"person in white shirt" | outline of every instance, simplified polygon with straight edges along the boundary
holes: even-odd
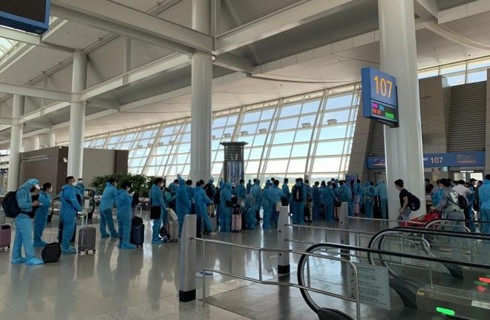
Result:
[[[465,197],[466,199],[466,203],[469,204],[470,202],[469,200],[473,193],[470,189],[465,186],[465,181],[463,180],[458,180],[460,181],[455,181],[456,185],[452,188],[457,194]],[[462,209],[464,210],[466,223],[465,224],[470,230],[474,232],[475,227],[474,222],[473,212],[471,207],[469,206],[465,208]]]

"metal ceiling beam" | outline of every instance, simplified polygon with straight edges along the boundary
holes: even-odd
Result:
[[[25,123],[26,122],[37,119],[42,116],[45,115],[61,110],[71,105],[67,102],[57,102],[40,108],[24,115],[19,119],[19,122]]]
[[[231,51],[257,41],[286,31],[315,20],[340,11],[346,5],[352,5],[356,3],[352,0],[311,0],[309,1],[303,1],[295,5],[290,6],[267,16],[218,36],[216,40],[215,54],[219,54]]]
[[[490,1],[486,0],[477,0],[479,1],[474,1],[464,5],[445,10],[439,12],[438,17],[438,23],[441,24],[446,23],[460,19],[466,18],[474,15],[484,13],[490,11]]]
[[[163,72],[170,72],[184,67],[190,65],[190,59],[187,55],[176,54],[171,56],[163,58],[131,71],[113,78],[100,84],[94,86],[82,92],[81,97],[81,101],[92,99],[96,97],[107,93],[115,89],[128,85]]]
[[[42,129],[51,128],[52,124],[52,123],[45,119],[35,119],[37,120],[32,120],[26,123],[25,124],[26,127],[34,128],[38,129]]]
[[[414,6],[415,14],[419,17],[425,19],[433,19],[438,17],[438,7],[436,1],[437,0],[414,0]]]
[[[60,101],[71,101],[71,93],[36,87],[14,84],[9,83],[5,82],[0,82],[0,92],[12,94],[16,94],[26,96],[42,98]]]
[[[254,66],[252,62],[248,59],[240,56],[229,53],[225,53],[216,57],[215,61],[212,63],[215,65],[231,70],[238,72],[243,72],[252,73]]]
[[[124,35],[153,43],[157,42],[180,52],[191,53],[198,51],[211,53],[213,48],[213,41],[212,37],[196,31],[156,17],[147,13],[136,10],[110,1],[90,0],[52,0],[51,11],[53,15],[86,24],[118,34]]]
[[[39,46],[51,49],[72,53],[75,51],[74,49],[58,45],[48,43],[42,41],[42,37],[37,35],[32,34],[17,30],[4,27],[0,27],[0,35],[4,38],[32,45]]]

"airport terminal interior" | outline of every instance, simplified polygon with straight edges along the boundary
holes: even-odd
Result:
[[[457,319],[487,319],[490,312],[490,264],[486,258],[490,237],[484,233],[485,221],[455,228],[445,220],[398,222],[399,200],[393,181],[403,177],[409,190],[420,198],[422,205],[414,216],[429,214],[432,198],[424,192],[424,178],[437,186],[438,179],[483,181],[490,165],[490,83],[490,0],[37,0],[36,9],[19,0],[18,5],[0,4],[0,194],[17,189],[29,178],[39,179],[41,186],[50,177],[55,198],[69,175],[82,179],[88,191],[97,176],[121,173],[165,178],[166,186],[177,178],[212,181],[217,188],[237,175],[246,182],[258,179],[262,188],[273,177],[293,188],[298,177],[313,183],[343,180],[364,183],[385,181],[388,191],[388,216],[383,219],[354,211],[344,203],[335,208],[336,220],[328,221],[323,208],[309,220],[294,221],[294,205],[259,209],[262,222],[238,232],[224,232],[212,211],[213,230],[196,238],[201,226],[189,214],[178,222],[184,226],[181,238],[166,236],[164,244],[153,244],[151,209],[146,191],[132,213],[143,218],[145,229],[143,246],[133,250],[120,250],[118,238],[103,238],[98,226],[101,219],[100,194],[87,198],[82,213],[95,209],[89,225],[96,228],[95,251],[62,256],[57,262],[36,266],[13,264],[10,247],[0,252],[0,319]],[[369,67],[396,75],[397,123],[366,115],[361,69]],[[57,242],[60,204],[54,200],[52,221],[48,222],[42,238],[47,242]],[[0,243],[7,224],[13,243],[17,224],[1,210]],[[238,158],[229,158],[224,146],[236,142],[243,147]],[[265,209],[278,212],[272,229],[264,226]],[[391,95],[391,88],[380,87],[381,96]],[[76,230],[81,230],[85,219],[79,214]],[[40,257],[42,248],[35,248],[35,255]]]

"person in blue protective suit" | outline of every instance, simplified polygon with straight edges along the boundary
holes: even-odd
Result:
[[[349,202],[351,201],[352,197],[352,193],[350,187],[345,183],[346,182],[342,180],[340,181],[339,182],[338,195],[341,202],[346,202],[348,205],[348,215],[351,216],[353,215],[353,202],[351,207],[350,205],[349,207]]]
[[[84,184],[83,183],[83,179],[81,178],[79,178],[77,183],[75,187],[75,188],[79,194],[82,198],[83,200],[85,196],[85,191],[86,189]],[[83,202],[82,200],[82,204],[83,206]]]
[[[37,201],[32,201],[31,193],[37,189],[40,189],[39,182],[37,179],[29,179],[16,191],[16,200],[19,206],[20,212],[14,220],[15,230],[15,237],[12,252],[12,258],[11,263],[16,264],[25,263],[29,265],[36,265],[43,264],[43,261],[35,257],[34,253],[32,235],[32,223],[31,218],[33,207],[45,205]],[[22,257],[22,247],[24,247],[25,257]]]
[[[196,208],[195,207],[195,200],[194,196],[195,190],[193,186],[192,187],[193,181],[189,179],[185,181],[186,188],[188,195],[189,200],[191,204],[190,214],[196,214],[197,212]]]
[[[62,188],[62,191],[60,195],[61,207],[61,221],[63,225],[63,229],[61,249],[63,254],[75,254],[76,252],[75,247],[69,245],[75,229],[75,225],[77,212],[81,211],[82,208],[76,196],[77,193],[75,187],[76,182],[74,176],[70,176],[65,179],[66,183]]]
[[[288,183],[289,185],[289,179],[287,178],[286,177],[283,181],[282,187],[283,195],[283,205],[287,206],[289,205],[290,195],[291,197],[290,189]]]
[[[374,199],[376,195],[376,191],[375,187],[371,185],[371,181],[370,183],[369,181],[365,183],[365,186],[363,190],[363,196],[365,212],[365,217],[368,218],[373,218],[374,200]]]
[[[271,221],[271,219],[275,205],[273,198],[272,184],[270,180],[267,180],[264,188],[262,191],[262,197],[263,219],[263,224],[262,226],[263,230],[268,230],[272,228]]]
[[[305,204],[306,202],[307,192],[303,182],[302,178],[297,178],[295,184],[292,189],[291,195],[292,211],[292,216],[293,224],[304,224],[304,216],[303,218]]]
[[[360,214],[360,210],[361,204],[360,206],[362,195],[362,187],[359,179],[357,179],[354,183],[353,187],[354,187],[353,191],[354,201],[354,206],[353,211],[354,215],[358,215]]]
[[[238,201],[245,200],[246,190],[245,184],[245,180],[243,179],[242,178],[237,186],[236,185],[235,191],[237,198],[238,196]]]
[[[201,220],[204,228],[204,233],[208,234],[214,232],[207,210],[207,206],[213,204],[213,202],[206,194],[203,188],[203,183],[199,182],[196,185],[194,192],[195,204],[196,208],[196,212],[198,216]]]
[[[225,232],[231,232],[231,224],[232,206],[230,206],[232,199],[232,185],[229,183],[223,183],[220,190],[220,205],[219,203],[220,209],[220,231]]]
[[[179,221],[179,238],[180,238],[182,231],[185,215],[190,214],[191,204],[186,186],[185,185],[185,181],[178,174],[178,182],[179,180],[178,187],[176,194],[176,213],[178,217]]]
[[[388,198],[387,188],[384,182],[380,180],[378,183],[376,193],[380,198],[381,213],[382,219],[386,219],[388,218],[387,214]]]
[[[279,188],[279,180],[275,179],[272,186],[270,189],[271,191],[271,201],[272,205],[271,216],[271,224],[272,228],[277,228],[278,219],[279,215],[279,211],[277,210],[276,209],[276,205],[279,204],[282,206],[281,200],[284,196],[284,195],[281,188]]]
[[[150,203],[151,207],[160,207],[160,217],[157,219],[153,219],[152,236],[152,244],[162,244],[163,240],[160,237],[160,229],[162,225],[162,221],[166,222],[167,220],[166,206],[164,201],[162,189],[164,185],[164,178],[156,178],[150,190]],[[184,182],[183,185],[185,189]]]
[[[118,238],[119,236],[114,226],[112,211],[115,205],[115,197],[117,192],[116,185],[116,181],[114,178],[110,178],[106,183],[106,186],[103,192],[100,205],[100,226],[101,238],[105,238],[109,237],[106,228],[108,228],[110,232],[110,236],[114,238]]]
[[[255,212],[254,199],[252,195],[247,195],[245,201],[245,203],[243,211],[243,216],[245,220],[245,229],[250,230],[255,230],[258,222],[255,216]]]
[[[44,230],[46,226],[48,216],[48,212],[51,206],[51,198],[49,194],[52,192],[52,186],[49,182],[44,184],[39,194],[39,203],[43,203],[41,204],[36,211],[34,218],[34,238],[33,247],[42,247],[46,246],[46,242],[42,240],[42,235]]]
[[[313,218],[315,219],[319,219],[321,210],[322,203],[321,194],[320,183],[316,180],[312,189],[313,210]]]
[[[323,202],[325,207],[325,218],[327,222],[333,222],[334,220],[334,209],[335,195],[333,191],[332,184],[331,182],[328,182],[327,185],[322,191]]]
[[[252,184],[251,179],[249,179],[246,185],[246,194],[250,194],[251,188],[252,188]]]
[[[262,204],[262,191],[260,185],[260,180],[255,178],[254,183],[254,184],[251,189],[251,194],[254,199],[254,206],[256,214],[255,216],[257,221],[257,224],[260,220],[260,211]]]
[[[438,205],[441,200],[442,192],[441,188],[439,186],[439,179],[438,181],[437,179],[436,184],[432,190],[431,191],[431,196],[432,204],[434,207]]]
[[[130,243],[131,224],[132,216],[131,201],[132,203],[132,196],[129,192],[131,191],[131,183],[128,181],[124,181],[121,186],[121,189],[117,191],[115,199],[116,208],[119,234],[121,240],[118,247],[121,249],[134,249],[137,247],[135,245]]]
[[[481,219],[480,232],[483,234],[490,234],[490,174],[486,174],[482,185],[478,189],[478,194],[480,206]]]

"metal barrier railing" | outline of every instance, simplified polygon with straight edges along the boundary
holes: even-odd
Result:
[[[267,248],[243,245],[226,242],[218,240],[195,238],[191,238],[191,239],[202,243],[202,254],[204,258],[206,255],[206,244],[209,243],[244,249],[258,251],[258,259],[259,279],[239,275],[213,268],[205,268],[205,259],[203,259],[203,264],[202,271],[204,276],[208,272],[214,272],[231,277],[260,284],[269,285],[274,285],[292,287],[317,293],[351,302],[355,302],[356,306],[356,315],[357,319],[361,319],[360,311],[359,288],[358,272],[354,263],[347,259],[339,257],[323,255],[294,250],[286,250],[274,248]],[[287,254],[295,254],[308,256],[336,261],[350,265],[352,269],[355,282],[354,298],[348,295],[342,295],[327,291],[314,288],[310,286],[305,286],[289,282],[280,282],[265,280],[263,279],[262,264],[262,252],[279,252]],[[202,285],[203,289],[202,294],[203,305],[205,304],[206,294],[206,277],[202,276]],[[308,272],[308,283],[311,283]]]

